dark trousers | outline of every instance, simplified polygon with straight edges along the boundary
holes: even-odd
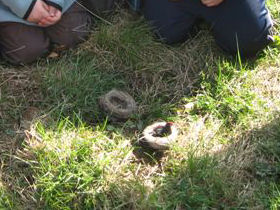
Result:
[[[200,17],[210,24],[217,44],[224,50],[232,54],[236,54],[238,49],[242,56],[254,56],[257,52],[265,47],[269,43],[268,34],[273,22],[265,5],[265,0],[226,0],[218,6],[214,7],[206,7],[198,0],[144,0],[143,5],[143,13],[145,17],[151,24],[160,38],[169,44],[181,42],[186,40],[191,29],[195,21]]]
[[[35,61],[39,57],[43,56],[48,52],[51,45],[52,44],[62,45],[66,48],[70,48],[85,40],[89,33],[92,20],[90,14],[77,4],[75,2],[68,10],[67,12],[63,14],[61,19],[59,22],[52,26],[44,28],[40,27],[32,26],[20,23],[16,23],[6,22],[0,24],[0,51],[3,57],[13,64],[29,63]]]

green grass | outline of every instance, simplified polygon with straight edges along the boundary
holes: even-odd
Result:
[[[189,97],[185,100],[195,103],[196,107],[192,110],[192,114],[212,114],[224,121],[225,124],[232,125],[241,121],[248,115],[253,116],[255,110],[253,102],[256,98],[255,94],[249,89],[250,84],[246,84],[246,80],[250,80],[251,74],[250,72],[241,70],[236,66],[231,66],[230,62],[224,61],[219,61],[215,65],[218,71],[216,75],[212,79],[213,76],[208,72],[202,73],[202,77],[201,88],[194,97]]]
[[[5,188],[2,186],[0,186],[0,209],[13,209],[15,206],[15,201]]]
[[[181,45],[169,46],[156,42],[150,30],[142,18],[136,18],[122,9],[111,18],[112,26],[100,22],[88,41],[77,49],[61,54],[59,59],[43,59],[30,66],[14,67],[2,62],[0,71],[0,209],[183,209],[279,209],[280,140],[280,84],[280,49],[278,45],[270,46],[254,60],[246,61],[224,55],[217,47],[207,28],[202,28],[198,34]],[[167,152],[157,152],[143,148],[137,142],[144,127],[157,120],[174,121],[180,130],[179,137]],[[130,93],[136,100],[138,107],[137,113],[125,122],[117,122],[107,117],[97,104],[98,98],[113,88],[124,90]],[[275,21],[274,32],[280,34],[279,3],[275,0],[270,0],[268,3]]]
[[[116,136],[112,139],[107,138],[105,131],[100,128],[95,128],[94,134],[91,128],[87,128],[82,125],[75,126],[66,119],[64,121],[60,121],[58,127],[60,129],[54,131],[46,130],[42,127],[38,126],[39,135],[45,140],[43,148],[34,151],[38,161],[35,165],[39,164],[39,169],[35,175],[36,185],[40,190],[40,200],[42,199],[46,208],[58,209],[62,209],[66,207],[83,207],[87,209],[100,206],[103,199],[106,199],[106,190],[112,181],[116,181],[119,171],[123,171],[129,166],[123,163],[123,157],[128,156],[131,152],[131,148],[127,147],[128,141],[124,139],[121,135]]]

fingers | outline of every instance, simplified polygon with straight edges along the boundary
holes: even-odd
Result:
[[[225,0],[201,0],[201,1],[205,6],[210,7],[217,6],[223,2]]]
[[[49,8],[49,14],[53,17],[57,15],[58,9],[55,8],[51,6]]]
[[[49,16],[40,20],[41,21],[37,24],[40,26],[45,27],[50,26],[55,24],[61,19],[61,15],[58,15],[61,13],[57,13],[56,16],[52,17],[53,16]]]
[[[38,23],[39,26],[45,27],[53,25],[58,22],[61,18],[62,14],[60,10],[56,9],[55,7],[49,6],[48,7],[48,15],[41,19]]]
[[[42,1],[41,4],[43,8],[47,11],[49,11],[49,7],[46,3]]]
[[[52,21],[47,18],[45,18],[41,20],[38,24],[39,26],[46,27],[54,24],[53,21]]]
[[[33,23],[37,23],[42,19],[49,16],[48,5],[44,2],[40,0],[37,0],[28,18],[27,19],[28,21]]]
[[[56,20],[56,22],[60,20],[61,19],[61,15],[62,15],[61,11],[52,6],[49,6],[49,13],[50,17],[52,17],[55,22]]]
[[[39,24],[37,25],[45,27],[53,25],[57,22],[57,19],[54,17],[48,16],[50,17],[47,17],[39,21],[41,22],[37,23]]]

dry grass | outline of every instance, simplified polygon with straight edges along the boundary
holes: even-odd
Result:
[[[142,209],[239,208],[262,209],[269,207],[270,187],[263,187],[263,182],[279,184],[274,178],[280,174],[264,167],[259,168],[260,163],[277,168],[277,154],[269,157],[271,151],[264,141],[277,148],[276,140],[279,136],[279,104],[280,92],[279,74],[280,64],[277,49],[269,48],[265,57],[254,62],[256,67],[246,66],[244,72],[239,71],[240,66],[232,59],[222,55],[206,29],[201,30],[197,35],[182,45],[170,47],[154,41],[153,37],[142,19],[137,19],[126,13],[120,11],[120,15],[114,17],[112,26],[100,25],[89,40],[77,50],[63,54],[59,60],[41,61],[34,65],[15,68],[4,64],[0,68],[0,148],[1,178],[0,194],[4,188],[4,195],[13,194],[9,200],[15,203],[11,208],[23,206],[33,209],[41,207],[56,209],[78,208],[117,209]],[[121,88],[128,90],[136,99],[139,105],[139,110],[136,116],[126,122],[120,123],[107,122],[103,117],[89,121],[94,114],[101,112],[93,101],[108,89],[120,83]],[[151,122],[159,119],[174,120],[181,131],[178,140],[169,151],[163,153],[141,148],[136,143],[143,127]],[[233,108],[222,116],[216,114],[225,110],[220,107],[225,104],[224,98],[233,99],[226,108]],[[239,111],[233,111],[238,103],[242,104],[241,108],[249,107],[245,114],[239,115]],[[247,101],[238,96],[243,94],[255,95]],[[29,116],[32,107],[41,108]],[[79,92],[69,86],[76,84]],[[219,69],[223,70],[219,81]],[[215,94],[219,93],[220,97],[213,96],[213,90]],[[275,32],[279,23],[277,18]],[[235,113],[236,119],[230,120]],[[37,118],[38,111],[42,117]]]

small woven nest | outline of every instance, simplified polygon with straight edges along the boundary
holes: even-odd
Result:
[[[143,132],[143,137],[139,140],[146,143],[152,148],[158,150],[164,150],[169,149],[171,143],[175,141],[178,135],[178,131],[176,126],[172,123],[168,122],[157,122],[145,128]]]
[[[121,119],[127,119],[135,112],[137,108],[135,100],[127,93],[122,91],[119,91],[114,89],[109,92],[103,96],[99,98],[99,104],[101,108],[109,114],[116,118]]]

